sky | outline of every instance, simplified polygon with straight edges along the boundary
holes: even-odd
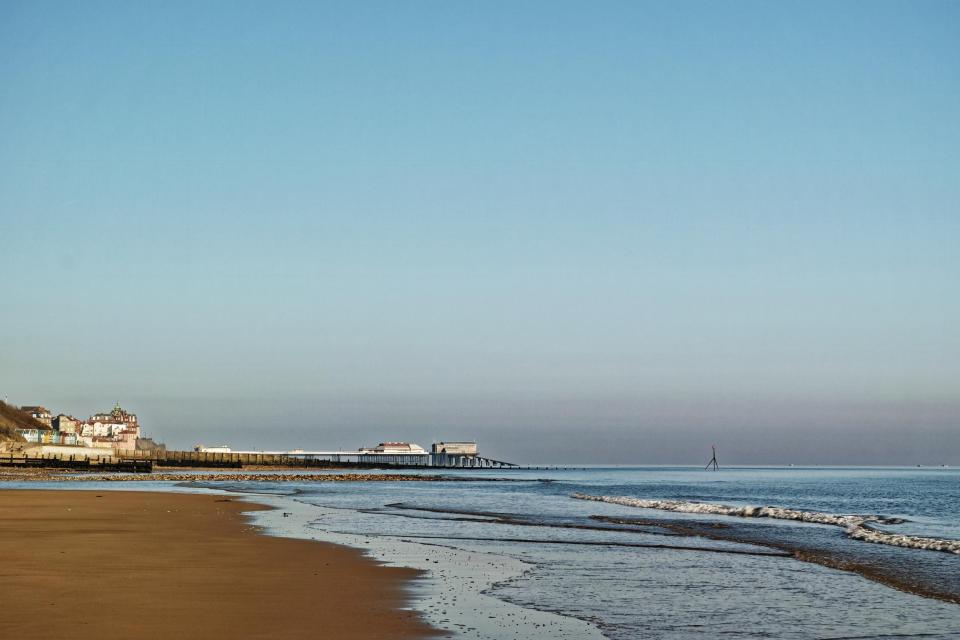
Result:
[[[953,2],[242,2],[4,2],[0,8],[0,390],[14,404],[38,404],[83,417],[119,402],[139,414],[146,431],[173,447],[222,443],[241,448],[354,448],[387,440],[478,440],[482,454],[529,463],[706,463],[713,443],[722,462],[761,464],[960,464],[960,4]]]

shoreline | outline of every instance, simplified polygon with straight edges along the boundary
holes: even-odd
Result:
[[[605,636],[592,617],[578,616],[555,609],[538,607],[530,603],[514,602],[495,594],[497,587],[523,578],[537,569],[535,565],[495,550],[485,551],[464,549],[445,544],[443,540],[419,540],[414,536],[385,533],[371,535],[345,532],[328,528],[328,521],[338,518],[339,509],[303,502],[294,495],[263,494],[232,488],[227,491],[253,503],[272,505],[273,509],[254,512],[254,521],[272,534],[292,538],[319,540],[358,549],[388,566],[411,568],[420,572],[424,579],[418,582],[414,605],[428,623],[438,628],[448,629],[465,638],[523,638],[527,640],[605,640]]]
[[[5,469],[0,468],[0,482],[41,482],[64,483],[107,482],[204,482],[208,481],[229,482],[439,482],[527,482],[535,480],[519,480],[496,477],[459,476],[434,473],[402,473],[373,470],[366,472],[344,472],[340,470],[318,468],[308,472],[278,471],[274,469],[225,470],[213,472],[204,468],[176,468],[167,468],[147,473],[105,472],[45,468]]]
[[[15,637],[23,640],[70,636],[79,640],[135,638],[312,638],[316,637],[406,639],[437,637],[443,632],[426,624],[420,614],[408,609],[412,589],[421,571],[383,565],[354,548],[329,542],[274,537],[252,523],[256,512],[271,511],[271,505],[212,494],[102,490],[8,489],[0,491],[0,569],[4,575],[5,610],[0,616],[0,637]]]

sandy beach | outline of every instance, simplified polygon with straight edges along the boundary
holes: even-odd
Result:
[[[413,612],[405,610],[405,588],[417,574],[411,570],[381,566],[350,548],[318,542],[263,536],[241,514],[259,507],[222,496],[140,492],[2,490],[0,496],[0,570],[4,606],[0,618],[0,638],[39,639],[70,637],[78,639],[189,638],[205,639],[272,638],[423,638],[437,635]]]

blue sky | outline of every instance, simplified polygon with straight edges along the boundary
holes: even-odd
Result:
[[[21,405],[39,402],[84,416],[123,399],[156,435],[178,446],[221,439],[235,446],[358,446],[384,439],[478,438],[488,451],[534,461],[685,462],[714,442],[743,462],[944,462],[960,460],[960,6],[950,2],[699,3],[449,2],[373,3],[5,2],[0,7],[0,279],[4,288],[0,390]]]

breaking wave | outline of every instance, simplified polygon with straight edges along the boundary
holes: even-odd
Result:
[[[751,518],[770,518],[844,527],[848,536],[853,539],[879,544],[960,554],[960,540],[950,540],[903,535],[881,531],[869,526],[870,523],[883,524],[900,524],[906,520],[875,515],[842,515],[769,506],[760,507],[752,506],[736,507],[709,503],[642,499],[623,496],[598,496],[574,493],[572,498],[627,506],[683,513],[718,515]]]

